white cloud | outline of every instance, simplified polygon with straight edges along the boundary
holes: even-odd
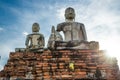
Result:
[[[56,16],[59,17],[57,18],[64,21],[65,18],[64,17],[65,7],[62,8],[58,9],[57,10]]]
[[[3,31],[4,29],[0,27],[0,31]]]
[[[27,32],[23,32],[23,35],[26,36],[30,33]]]

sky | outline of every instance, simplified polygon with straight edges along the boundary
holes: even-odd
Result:
[[[64,22],[65,20],[64,16],[64,12],[67,7],[71,7],[75,9],[76,15],[75,21],[78,22],[83,23],[85,26],[88,38],[88,41],[98,41],[100,45],[100,49],[103,50],[105,50],[109,57],[115,57],[118,59],[118,63],[120,66],[120,47],[119,49],[120,41],[120,0],[0,0],[0,57],[1,55],[0,64],[0,70],[2,70],[4,65],[6,64],[9,57],[9,53],[15,51],[15,48],[25,48],[25,43],[26,35],[32,33],[31,26],[32,28],[32,24],[36,22],[39,23],[40,27],[40,33],[44,34],[46,45],[51,32],[51,27],[54,25],[56,27],[58,23]]]

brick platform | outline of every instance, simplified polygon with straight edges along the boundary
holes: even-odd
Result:
[[[19,77],[20,78],[25,79],[30,78],[33,80],[94,80],[95,78],[94,74],[95,74],[96,69],[98,66],[102,74],[102,76],[100,80],[119,80],[118,78],[118,74],[117,74],[119,70],[117,63],[117,59],[113,58],[106,57],[104,51],[94,50],[58,50],[54,51],[46,50],[43,53],[39,54],[39,53],[21,52],[11,52],[9,56],[9,58],[6,65],[5,65],[3,70],[0,72],[0,76],[1,78],[6,77],[7,74],[9,74],[13,80]],[[74,71],[70,71],[69,68],[69,64],[71,61],[74,62]]]

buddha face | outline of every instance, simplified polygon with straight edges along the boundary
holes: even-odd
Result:
[[[73,8],[69,7],[65,10],[65,18],[69,20],[71,20],[75,19],[75,12]]]
[[[32,32],[39,32],[40,28],[38,23],[34,23],[32,27]]]

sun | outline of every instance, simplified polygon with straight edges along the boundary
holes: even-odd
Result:
[[[119,67],[120,67],[120,47],[119,49],[120,44],[118,40],[116,39],[117,40],[112,40],[112,38],[111,36],[111,40],[107,40],[101,41],[104,43],[100,43],[100,45],[101,49],[106,51],[106,53],[105,53],[107,57],[116,57],[117,58]]]

